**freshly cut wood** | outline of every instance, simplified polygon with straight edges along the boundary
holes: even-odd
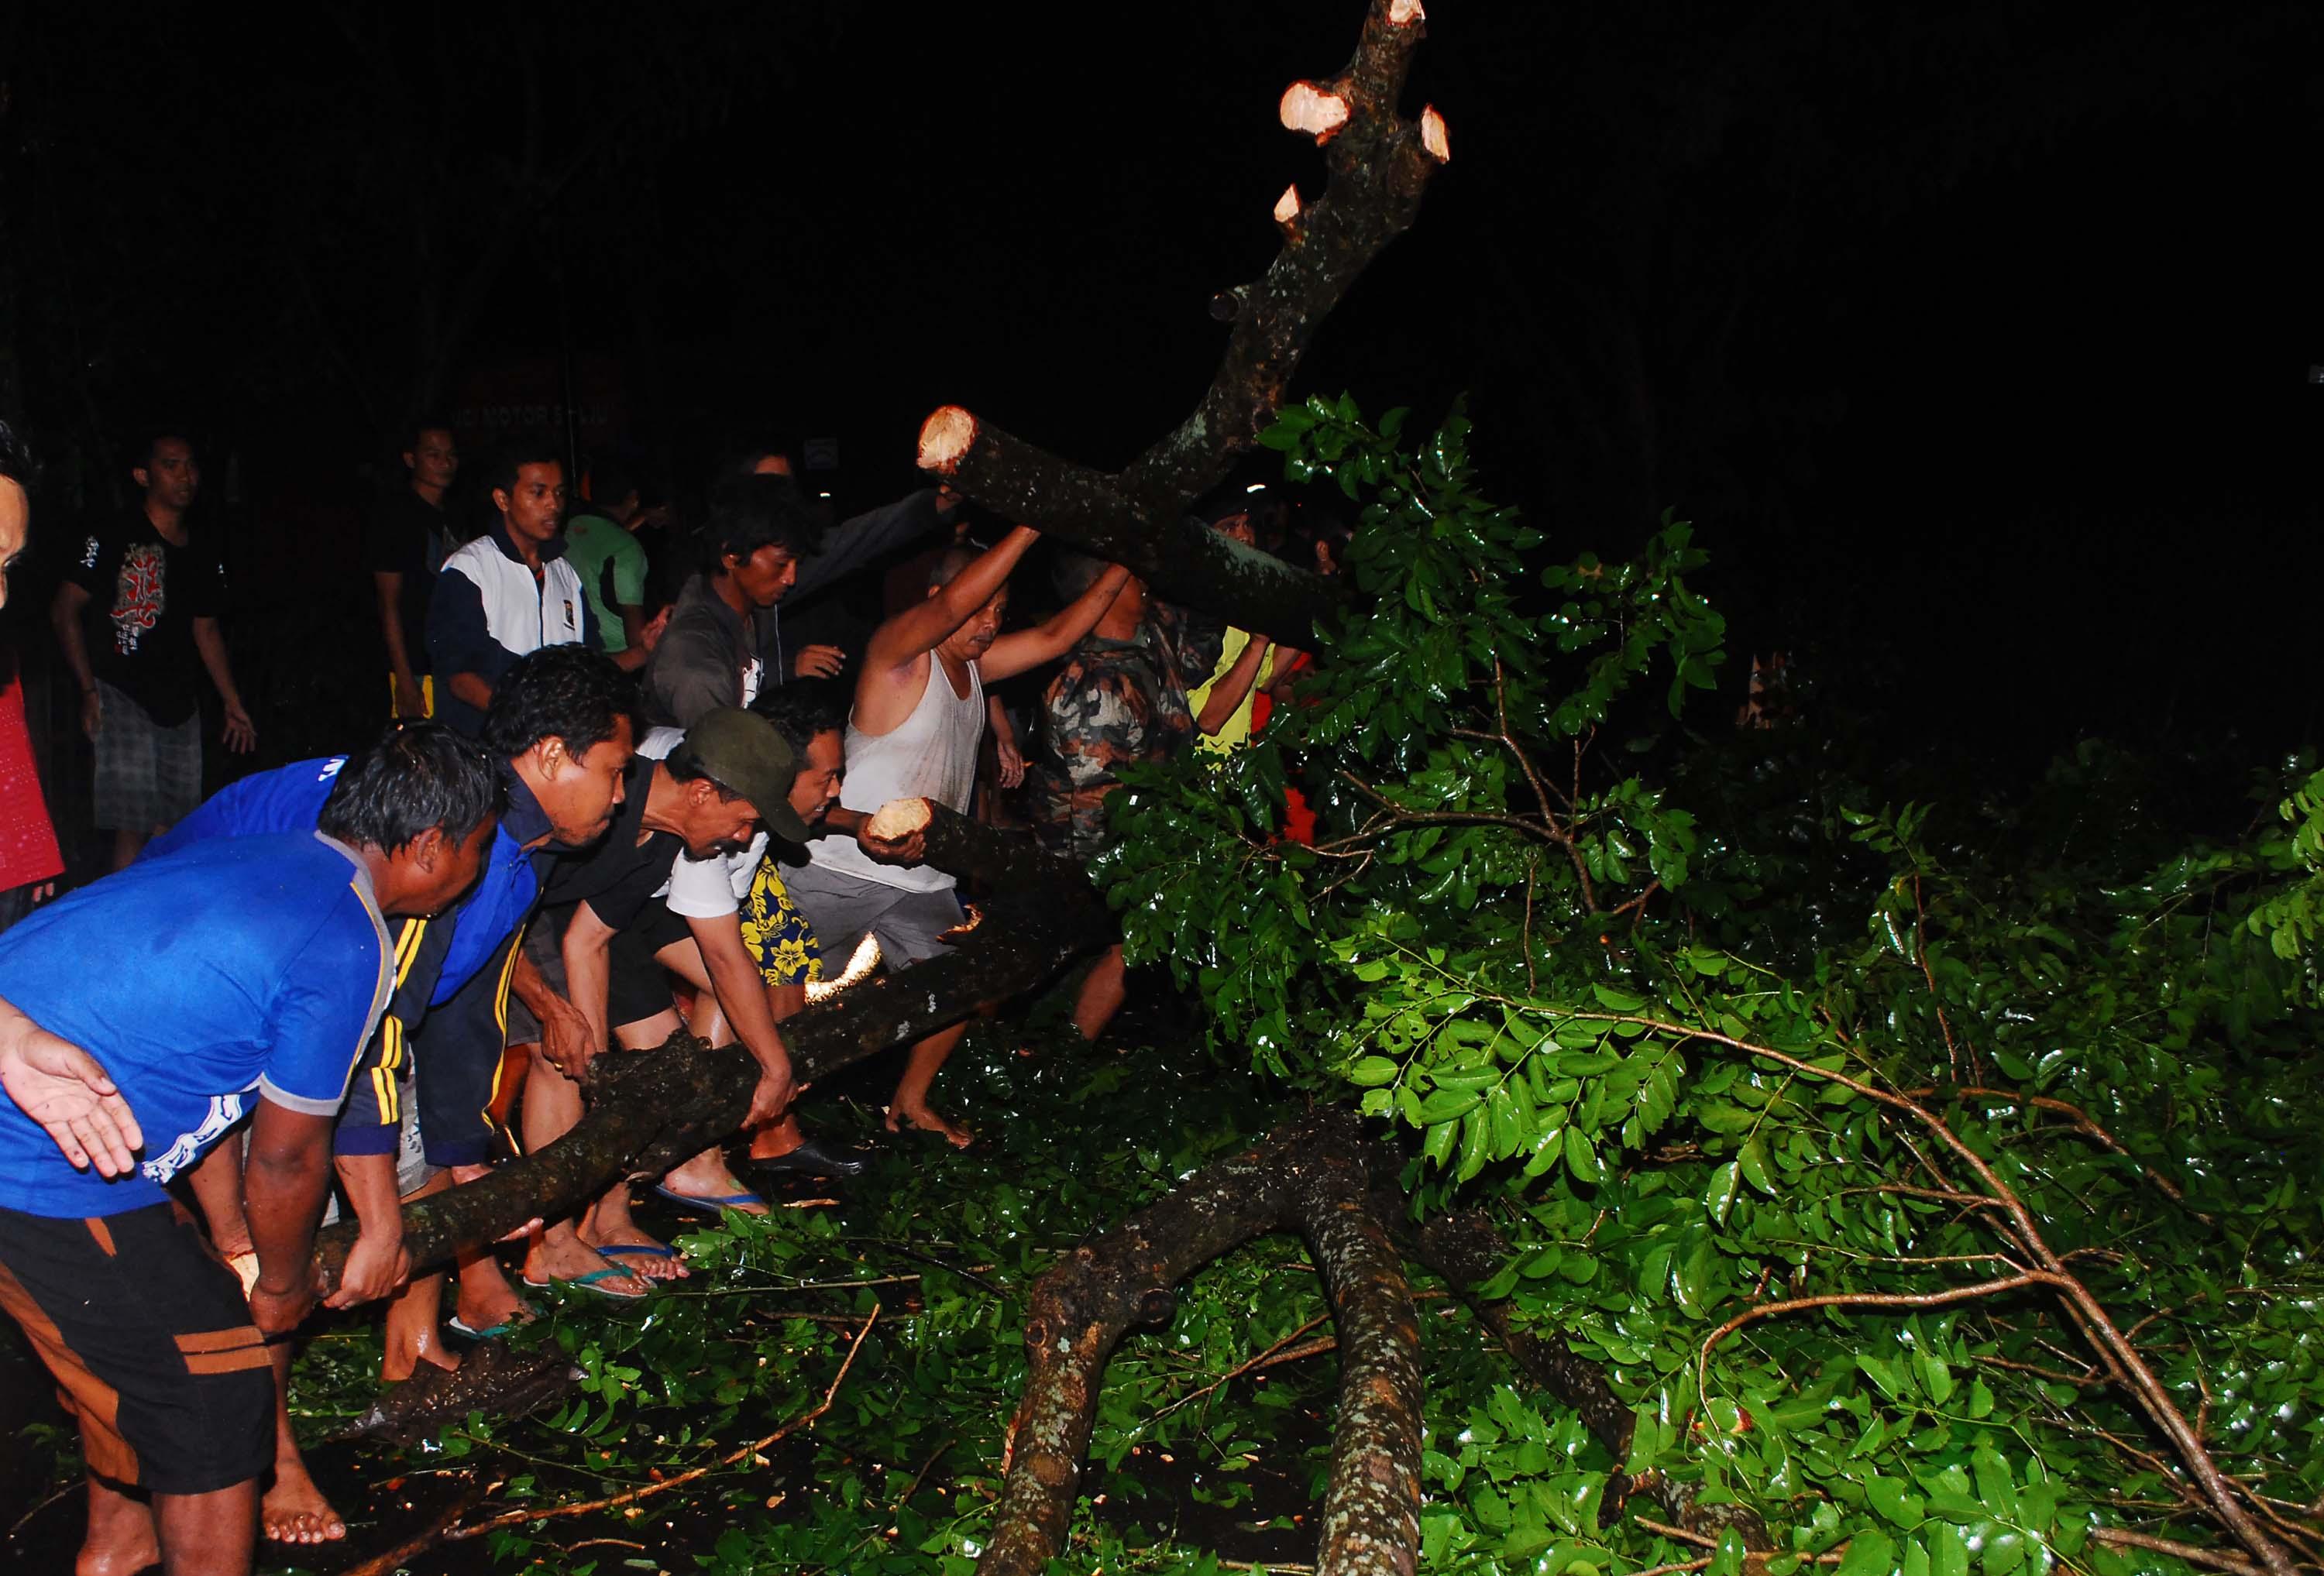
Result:
[[[1289,85],[1279,101],[1279,117],[1286,129],[1314,136],[1319,145],[1326,143],[1347,124],[1351,111],[1345,99],[1303,78]]]
[[[1424,106],[1420,120],[1421,138],[1425,149],[1441,164],[1449,162],[1449,133],[1444,118],[1433,106]]]
[[[1305,646],[1334,621],[1346,594],[1340,585],[1235,543],[1185,519],[1188,504],[1218,483],[1273,418],[1318,327],[1375,255],[1412,224],[1429,180],[1446,155],[1441,115],[1434,136],[1397,109],[1424,14],[1412,0],[1371,0],[1354,54],[1334,78],[1294,83],[1280,105],[1286,124],[1321,140],[1328,180],[1321,193],[1301,196],[1293,223],[1276,207],[1280,249],[1263,276],[1211,297],[1212,315],[1233,325],[1217,372],[1191,413],[1121,471],[1109,474],[1058,457],[954,405],[938,410],[921,429],[921,464],[978,502],[1083,549],[1130,567],[1159,595],[1204,610],[1233,625]]]
[[[899,841],[924,829],[932,819],[929,802],[924,798],[908,798],[890,801],[874,813],[867,825],[870,834],[883,841]]]

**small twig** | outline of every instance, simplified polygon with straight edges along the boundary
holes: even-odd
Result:
[[[627,1548],[642,1552],[647,1546],[641,1543],[607,1536],[590,1538],[565,1546],[562,1552],[568,1553],[593,1546],[612,1546]]]
[[[2066,1117],[2071,1129],[2126,1160],[2140,1175],[2198,1221],[2207,1225],[2215,1223],[2212,1216],[2188,1204],[2183,1191],[2169,1179],[2144,1164],[2108,1131],[2080,1108],[2060,1099],[1981,1086],[1965,1086],[1950,1092],[1957,1098],[1967,1097],[1997,1099],[2019,1103]]]
[[[11,1525],[8,1536],[14,1539],[28,1523],[51,1505],[79,1489],[83,1485],[82,1479],[74,1479],[66,1483],[26,1511]]]
[[[1674,1525],[1652,1520],[1644,1516],[1634,1516],[1633,1520],[1642,1527],[1675,1541],[1710,1549],[1717,1549],[1719,1540],[1713,1537]]]
[[[1147,1422],[1148,1425],[1196,1401],[1247,1373],[1269,1364],[1268,1359],[1300,1337],[1325,1323],[1331,1316],[1327,1313],[1309,1320],[1271,1345],[1210,1384],[1182,1397],[1153,1415]]]
[[[2033,1286],[2063,1286],[2070,1277],[2042,1271],[2029,1271],[2006,1277],[1930,1294],[1834,1294],[1784,1300],[1751,1307],[1715,1330],[1700,1348],[1698,1364],[1698,1394],[1708,1396],[1707,1367],[1711,1350],[1724,1337],[1746,1324],[1766,1316],[1821,1307],[1849,1306],[1892,1308],[1931,1307],[1998,1295]]]
[[[2090,1530],[2091,1540],[2117,1546],[2131,1547],[2172,1555],[2195,1566],[2230,1572],[2237,1576],[2261,1576],[2261,1567],[2247,1560],[2209,1549],[2123,1529],[2100,1527]]]
[[[458,1496],[421,1531],[369,1560],[344,1571],[340,1576],[389,1576],[446,1535],[446,1530],[481,1498],[481,1490],[471,1488]]]
[[[1538,868],[1538,856],[1528,861],[1521,944],[1527,978],[1529,994],[1539,994],[1536,972],[1531,940],[1536,888]]]
[[[665,1492],[759,1453],[827,1413],[881,1310],[877,1304],[863,1322],[822,1400],[813,1409],[794,1418],[769,1434],[714,1461],[653,1483],[589,1501],[507,1512],[473,1525],[455,1527],[442,1535],[444,1541],[465,1540],[501,1527],[615,1508]]]
[[[913,1478],[898,1502],[899,1507],[907,1506],[936,1464],[956,1440],[957,1435],[948,1435],[927,1459]]]
[[[2111,1382],[2106,1375],[2093,1370],[2079,1375],[2041,1366],[1992,1356],[1976,1355],[1971,1359],[1982,1365],[2029,1373],[2043,1378],[2083,1387],[2099,1386]]]

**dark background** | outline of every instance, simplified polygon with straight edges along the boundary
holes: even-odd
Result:
[[[2179,752],[2225,741],[2251,766],[2306,737],[2316,721],[2310,609],[2320,561],[2311,460],[2324,407],[2313,153],[2324,104],[2314,7],[1434,3],[1407,100],[1447,115],[1453,154],[1419,216],[1325,327],[1296,385],[1434,417],[1467,391],[1491,488],[1549,529],[1551,553],[1628,553],[1665,508],[1697,521],[1735,637],[1726,705],[1738,701],[1747,650],[1786,648],[1821,703],[1861,713],[1905,747],[2021,770],[2087,732]],[[682,495],[722,449],[766,434],[836,437],[838,505],[865,507],[909,486],[916,422],[936,403],[961,401],[1045,447],[1110,466],[1190,409],[1224,341],[1206,299],[1265,268],[1276,194],[1322,179],[1316,152],[1274,122],[1283,85],[1338,69],[1356,36],[1356,0],[1160,7],[322,5],[286,17],[33,3],[0,25],[8,99],[0,128],[0,412],[23,419],[53,465],[35,530],[53,549],[78,512],[124,495],[117,446],[143,421],[189,420],[207,443],[209,500],[231,523],[240,592],[233,632],[273,760],[312,747],[296,721],[331,684],[378,687],[353,523],[413,415],[455,412],[475,475],[493,426],[560,407],[569,355],[586,447],[634,446]]]

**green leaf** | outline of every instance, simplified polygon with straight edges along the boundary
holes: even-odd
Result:
[[[1755,1138],[1744,1144],[1737,1157],[1743,1176],[1755,1188],[1764,1194],[1774,1197],[1777,1190],[1769,1173],[1766,1151],[1761,1139]]]
[[[1618,990],[1602,982],[1594,982],[1593,991],[1600,1003],[1611,1011],[1622,1013],[1637,1013],[1646,1006],[1645,999]]]
[[[1718,1224],[1724,1225],[1738,1192],[1738,1165],[1731,1161],[1721,1165],[1714,1169],[1702,1196],[1702,1202],[1706,1212]]]
[[[1565,1129],[1564,1154],[1568,1169],[1577,1181],[1594,1184],[1603,1175],[1595,1149],[1577,1127],[1570,1126]]]
[[[1889,1576],[1895,1564],[1895,1541],[1886,1534],[1866,1527],[1858,1531],[1851,1538],[1847,1551],[1837,1569],[1837,1576]]]
[[[1932,1561],[1931,1576],[1968,1576],[1969,1553],[1960,1529],[1948,1522],[1936,1522],[1928,1525],[1923,1535],[1929,1544]]]
[[[2019,1507],[2009,1463],[2000,1453],[1989,1445],[1979,1445],[1972,1453],[1970,1462],[1978,1498],[1998,1518],[2012,1521],[2019,1519]]]
[[[1397,1075],[1398,1065],[1392,1058],[1378,1055],[1370,1055],[1360,1059],[1349,1069],[1346,1075],[1350,1082],[1364,1088],[1391,1083]]]

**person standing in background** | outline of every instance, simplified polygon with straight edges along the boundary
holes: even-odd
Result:
[[[570,515],[565,528],[566,557],[579,577],[606,653],[626,672],[644,666],[659,639],[659,630],[650,628],[647,603],[648,554],[635,533],[668,512],[665,508],[642,510],[639,486],[628,470],[614,460],[595,462],[589,469],[590,498],[586,505]]]
[[[412,430],[401,457],[409,475],[409,484],[377,501],[365,521],[364,561],[374,585],[380,626],[391,668],[392,717],[401,721],[434,716],[435,698],[426,639],[429,609],[435,582],[454,545],[445,499],[457,475],[460,456],[450,427],[440,420],[424,419]]]
[[[201,799],[202,746],[195,658],[208,672],[224,701],[226,746],[238,754],[255,748],[255,729],[235,687],[219,622],[226,594],[224,562],[217,543],[189,519],[201,477],[191,441],[162,430],[143,446],[131,474],[144,495],[140,509],[88,536],[51,606],[51,619],[69,668],[80,685],[83,726],[95,748],[95,825],[115,833],[112,869],[126,869],[148,840],[197,806]],[[101,623],[87,612],[99,597],[106,598]],[[101,636],[92,643],[83,620]]]

